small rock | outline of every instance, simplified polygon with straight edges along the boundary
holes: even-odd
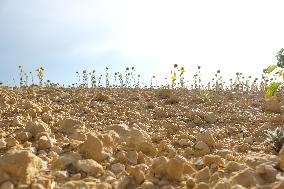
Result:
[[[151,139],[148,133],[140,129],[136,128],[131,128],[129,134],[127,141],[127,143],[129,146],[133,146],[138,147],[141,143],[146,142],[150,142]]]
[[[20,116],[16,116],[13,120],[12,124],[14,125],[12,126],[19,126],[23,125],[23,122],[21,117]]]
[[[145,179],[146,177],[144,172],[139,165],[134,165],[136,166],[130,166],[127,168],[127,172],[133,177],[136,183],[140,185]]]
[[[54,146],[50,148],[50,151],[52,151],[58,154],[59,156],[62,152],[63,154],[63,151],[61,147],[57,146],[54,145]]]
[[[193,114],[193,123],[195,123],[197,125],[201,125],[205,123],[205,121],[203,121],[201,117],[195,114],[194,116]]]
[[[50,133],[50,129],[47,124],[39,120],[35,120],[37,121],[29,122],[26,126],[26,131],[31,133],[34,137],[38,134],[42,132],[46,132]]]
[[[180,146],[192,146],[195,144],[193,142],[188,139],[180,139],[179,142],[178,142]]]
[[[50,178],[40,177],[35,179],[34,178],[32,185],[31,184],[31,189],[40,189],[53,188],[52,186],[52,182]]]
[[[202,182],[206,182],[207,184],[209,180],[211,176],[211,175],[210,171],[208,167],[206,167],[202,169],[195,173],[194,177],[197,183]]]
[[[37,143],[38,145],[38,149],[43,150],[50,149],[52,147],[55,140],[51,138],[48,136],[42,136],[38,139]]]
[[[70,180],[81,180],[82,176],[81,173],[77,173],[75,174],[74,174],[70,176]]]
[[[280,167],[283,171],[284,169],[284,145],[283,145],[279,153],[280,165]]]
[[[196,141],[202,141],[206,143],[209,147],[215,147],[216,143],[216,139],[212,136],[210,131],[208,130],[205,132],[199,133],[196,138]]]
[[[186,182],[186,184],[187,188],[192,189],[195,187],[195,183],[196,183],[194,179],[191,177],[189,177]]]
[[[142,142],[138,147],[138,149],[144,153],[145,154],[152,157],[156,156],[158,152],[158,150],[152,143],[148,142]]]
[[[125,124],[116,124],[114,125],[113,125],[109,128],[112,130],[116,132],[119,136],[120,141],[123,141],[127,139],[129,135],[130,130],[128,126]]]
[[[22,131],[24,132],[20,132],[16,134],[16,138],[22,142],[25,142],[29,140],[30,138],[31,140],[32,134],[30,132],[26,132]]]
[[[196,172],[196,170],[192,165],[191,163],[187,161],[187,162],[184,163],[184,172],[182,173],[190,175]]]
[[[6,137],[7,147],[11,147],[19,145],[19,143],[13,136],[9,136],[7,139]]]
[[[194,188],[195,189],[210,189],[210,188],[209,184],[202,182],[198,183],[197,183]]]
[[[179,181],[183,180],[183,174],[184,170],[185,160],[180,157],[177,156],[177,157],[170,159],[167,163],[166,167],[166,171],[168,178],[175,181]]]
[[[196,153],[198,154],[196,155],[204,155],[210,153],[210,149],[208,145],[204,142],[202,141],[198,141],[195,145],[195,149],[199,151],[195,152]]]
[[[217,122],[217,116],[212,112],[210,112],[206,114],[204,119],[206,119],[204,120],[210,124],[214,124],[213,123]]]
[[[231,152],[231,151],[227,149],[221,149],[223,150],[218,150],[217,149],[216,154],[222,157],[223,158],[227,157],[225,156],[232,153]]]
[[[284,181],[280,181],[282,182],[275,183],[275,186],[274,184],[273,189],[283,189],[284,187]]]
[[[69,152],[69,153],[59,156],[58,159],[54,160],[51,164],[52,168],[57,169],[64,169],[68,166],[78,161],[79,160],[81,160],[81,155],[75,152]]]
[[[94,176],[102,175],[104,172],[102,165],[101,165],[94,160],[90,159],[86,159],[84,160],[78,160],[74,165],[77,169],[86,173],[89,175]]]
[[[6,181],[9,181],[10,180],[10,176],[6,173],[4,172],[0,172],[0,183],[2,183]]]
[[[203,158],[203,162],[205,166],[209,166],[213,164],[215,164],[219,166],[223,166],[224,164],[224,163],[220,156],[216,155],[205,155]]]
[[[106,101],[110,99],[110,97],[106,95],[101,93],[97,93],[95,96],[94,100],[99,101]]]
[[[86,141],[80,145],[79,149],[80,153],[82,153],[84,157],[90,159],[88,158],[93,159],[99,162],[104,160],[110,157],[110,153],[107,152],[104,148],[102,140],[95,135],[93,134],[89,134]]]
[[[68,174],[67,171],[62,171],[58,170],[60,171],[55,171],[53,174],[55,178],[56,181],[60,181],[64,180],[68,178]]]
[[[233,186],[232,185],[231,189],[247,189],[247,188],[241,185],[238,184]]]
[[[263,184],[263,182],[261,178],[257,176],[255,172],[250,168],[246,168],[246,169],[239,172],[230,178],[229,181],[231,185],[236,185],[238,184],[243,186],[246,187],[250,188],[257,185],[258,184]]]
[[[154,186],[156,185],[152,184],[154,183],[149,181],[145,181],[141,184],[141,188],[144,189],[155,189],[158,188]]]
[[[81,141],[85,141],[87,138],[86,134],[85,134],[82,132],[75,132],[68,137],[70,139]]]
[[[78,120],[70,118],[67,118],[60,122],[61,128],[60,126],[60,130],[61,132],[67,134],[72,134],[76,132],[80,132],[80,131],[85,129],[85,126]]]
[[[116,173],[120,172],[125,170],[125,165],[120,163],[116,163],[111,165],[111,170]]]
[[[253,140],[252,137],[246,137],[244,140],[244,142],[249,144],[253,144]]]
[[[152,170],[156,177],[157,176],[162,176],[166,175],[166,169],[168,161],[169,161],[167,157],[163,156],[161,156],[159,157],[154,159],[152,166]]]
[[[44,122],[48,122],[53,120],[53,119],[52,115],[48,112],[44,112],[41,117]]]
[[[230,189],[231,187],[231,186],[228,182],[221,179],[214,185],[213,189]]]
[[[237,162],[233,161],[229,161],[225,166],[224,172],[225,171],[230,173],[242,170],[246,168],[247,168],[247,166],[243,164],[241,164]]]
[[[74,188],[78,189],[76,188],[80,189],[78,188],[82,189],[86,189],[90,188],[87,184],[87,183],[81,180],[77,181],[78,180],[71,180],[73,181],[69,181],[65,183],[60,187],[63,189],[76,189]]]
[[[1,138],[0,141],[0,149],[6,148],[7,143],[4,138]]]
[[[137,151],[133,150],[135,151],[128,151],[126,155],[127,160],[131,163],[133,164],[137,164],[138,156],[138,155]]]
[[[117,187],[114,188],[120,189],[135,188],[136,184],[135,186],[135,182],[133,178],[134,177],[129,176],[125,176],[121,178],[118,182]]]
[[[167,111],[163,108],[159,107],[156,107],[154,110],[154,118],[167,118],[169,116]]]
[[[0,187],[0,189],[14,189],[14,184],[12,182],[8,181],[7,181],[3,183],[2,183]]]
[[[273,167],[271,165],[261,164],[257,166],[256,167],[256,173],[260,175],[264,180],[270,183],[275,182],[276,180],[277,170]]]
[[[95,187],[93,188],[100,189],[112,189],[112,187],[109,183],[103,182],[99,183],[94,184],[94,186]],[[92,188],[93,186],[91,187],[89,188]]]
[[[0,172],[4,172],[7,173],[15,179],[24,183],[30,183],[32,179],[39,171],[43,166],[43,163],[41,159],[32,153],[28,151],[22,150],[12,150],[0,157]]]

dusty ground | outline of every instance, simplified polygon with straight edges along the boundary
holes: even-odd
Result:
[[[0,189],[21,188],[31,188],[35,189],[46,188],[100,188],[130,188],[154,189],[189,188],[201,189],[214,188],[218,189],[243,188],[284,188],[284,183],[281,168],[284,168],[284,155],[278,155],[272,148],[266,137],[266,132],[284,124],[284,118],[281,113],[271,113],[263,110],[264,101],[262,93],[235,92],[231,91],[223,92],[175,91],[143,89],[97,89],[93,91],[85,89],[62,89],[32,87],[19,89],[0,88]]]

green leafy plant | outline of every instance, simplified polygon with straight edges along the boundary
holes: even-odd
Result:
[[[271,143],[272,141],[273,149],[278,153],[280,151],[283,145],[284,141],[284,133],[282,128],[281,127],[277,127],[274,131],[270,131],[267,133],[268,139]]]
[[[276,95],[277,90],[281,84],[280,82],[272,82],[267,89],[265,94],[265,98],[270,98]]]
[[[284,75],[283,71],[284,65],[284,48],[283,48],[279,51],[278,51],[276,56],[277,60],[277,64],[270,65],[265,69],[263,71],[264,73],[269,74],[273,73],[274,71],[280,78],[281,76],[282,81],[280,82],[271,82],[267,89],[265,94],[265,98],[271,98],[275,96],[277,92],[277,90],[281,87],[282,87],[284,79]]]

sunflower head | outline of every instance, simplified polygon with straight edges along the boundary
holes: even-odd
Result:
[[[174,71],[174,73],[171,77],[172,81],[176,81],[176,73]]]

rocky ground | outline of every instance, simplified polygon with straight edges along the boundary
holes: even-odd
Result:
[[[90,89],[42,88],[36,86],[22,89],[0,88],[0,189],[25,188],[39,189],[43,188],[84,189],[92,188],[105,189],[129,189],[133,188],[152,189],[192,188],[197,189],[241,189],[245,188],[264,189],[272,188],[277,189],[284,188],[284,149],[280,151],[280,155],[273,150],[271,142],[267,141],[266,131],[273,130],[279,126],[283,126],[284,120],[281,104],[273,103],[269,104],[265,103],[262,93],[225,91],[227,92],[148,89]]]

